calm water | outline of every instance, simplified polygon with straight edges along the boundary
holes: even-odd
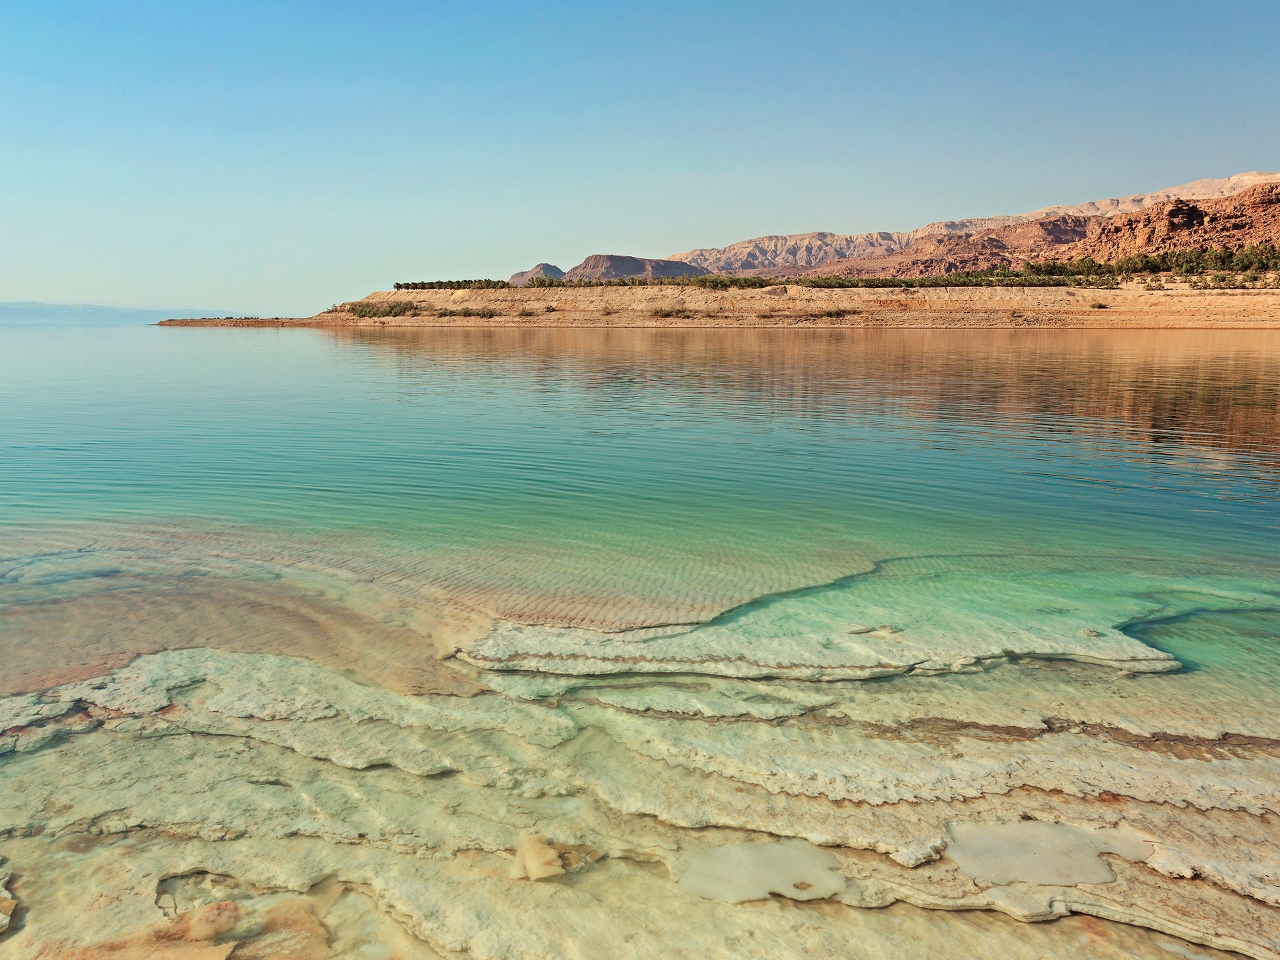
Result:
[[[883,603],[910,603],[915,594],[980,597],[991,581],[1038,571],[1121,624],[1141,614],[1145,641],[1174,650],[1187,632],[1202,663],[1205,625],[1247,609],[1228,642],[1269,657],[1280,532],[1280,334],[1269,332],[970,332],[318,331],[10,328],[0,332],[0,529],[30,537],[76,524],[104,530],[234,531],[238,541],[309,545],[442,585],[520,619],[615,626],[704,619],[755,596],[836,581],[888,561],[928,557],[938,567]],[[11,602],[58,594],[68,577],[27,577]],[[1023,604],[1002,587],[990,601],[1016,620]],[[1160,592],[1142,611],[1116,600]]]

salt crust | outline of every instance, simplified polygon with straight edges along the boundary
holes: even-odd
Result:
[[[786,677],[810,680],[868,679],[912,672],[930,673],[963,672],[977,668],[981,662],[1016,656],[1036,656],[1107,665],[1135,672],[1175,671],[1180,664],[1168,655],[1124,636],[1000,636],[959,641],[940,636],[917,640],[889,626],[874,633],[833,633],[771,636],[765,644],[757,637],[710,628],[642,630],[610,635],[579,629],[555,629],[499,623],[485,640],[458,655],[463,661],[491,670],[536,670],[569,675],[604,675],[624,673],[680,673],[749,678]],[[760,650],[768,649],[768,660],[761,659]]]
[[[783,835],[831,846],[847,884],[841,902],[876,907],[899,900],[930,907],[995,909],[1029,921],[1078,911],[1144,925],[1258,957],[1280,957],[1274,826],[1275,759],[1264,750],[1206,761],[1076,733],[922,732],[846,722],[822,724],[817,714],[773,723],[718,723],[645,716],[588,697],[554,706],[514,703],[497,696],[405,698],[369,688],[292,658],[180,651],[144,658],[107,678],[5,703],[0,708],[32,724],[10,732],[15,749],[2,763],[7,790],[0,797],[0,834],[8,846],[36,832],[51,840],[80,832],[117,835],[143,831],[166,839],[164,873],[186,867],[191,850],[240,851],[228,862],[211,853],[189,869],[217,869],[268,887],[295,888],[347,870],[375,851],[387,877],[403,862],[457,863],[446,904],[401,891],[376,897],[436,948],[471,950],[475,956],[557,955],[512,949],[519,917],[498,907],[515,895],[473,882],[467,856],[497,857],[528,834],[567,844],[589,843],[615,861],[655,862],[679,880],[702,850]],[[958,823],[1015,823],[1024,817],[1088,829],[1126,827],[1155,845],[1146,865],[1109,860],[1115,881],[1066,887],[974,881],[945,852]],[[297,844],[298,872],[275,872],[265,853],[278,843]],[[155,902],[155,878],[128,888],[145,906]],[[724,933],[724,923],[684,912],[687,921]],[[1171,806],[1167,797],[1194,797],[1196,804]],[[938,680],[899,680],[910,689]]]
[[[852,727],[742,723],[711,726],[673,719],[638,716],[575,703],[569,710],[582,726],[597,726],[631,750],[675,766],[684,766],[758,785],[771,792],[877,805],[905,801],[972,798],[1025,786],[1083,796],[1107,791],[1156,804],[1176,797],[1179,805],[1208,809],[1245,810],[1255,815],[1280,812],[1280,760],[1272,756],[1215,760],[1210,778],[1199,764],[1152,751],[1138,750],[1110,741],[1089,743],[1071,732],[1009,742],[983,735],[967,739],[962,752],[942,752],[930,738],[868,736]]]
[[[444,731],[487,729],[507,730],[542,746],[552,746],[572,736],[577,729],[563,713],[546,708],[515,703],[500,697],[480,697],[473,701],[452,697],[402,697],[376,687],[363,686],[304,660],[264,655],[222,653],[205,650],[176,650],[138,658],[134,663],[103,678],[58,687],[53,695],[64,703],[77,700],[128,713],[154,712],[170,704],[170,691],[207,680],[218,682],[234,677],[234,684],[208,702],[208,709],[232,717],[251,717],[263,720],[286,719],[305,722],[344,714],[353,723],[380,719],[401,727],[428,727]]]
[[[33,960],[51,915],[74,920],[54,933],[69,945],[84,942],[86,930],[103,936],[128,933],[157,918],[154,889],[201,875],[243,882],[218,885],[216,894],[226,897],[228,885],[278,891],[241,901],[252,909],[258,900],[315,899],[336,884],[349,885],[393,915],[415,936],[418,950],[367,946],[363,952],[340,952],[341,958],[438,957],[464,950],[476,958],[558,958],[568,955],[629,958],[741,958],[780,960],[820,957],[889,960],[966,960],[983,955],[1015,960],[1075,960],[1083,951],[1096,960],[1167,960],[1170,955],[1229,960],[1226,955],[1132,927],[1069,917],[1056,924],[1021,925],[983,912],[937,913],[898,906],[883,910],[853,910],[841,905],[817,909],[781,898],[740,906],[688,896],[659,871],[627,859],[609,859],[587,873],[538,884],[506,880],[503,860],[485,855],[441,859],[404,857],[373,846],[335,846],[299,838],[264,841],[173,841],[144,831],[99,845],[78,858],[59,852],[47,837],[10,841],[7,846],[48,883],[33,891],[29,926],[5,943],[6,957]],[[203,901],[188,896],[177,906],[189,909]],[[338,927],[332,946],[343,947]]]
[[[754,600],[697,626],[656,628],[609,633],[498,622],[486,638],[459,653],[465,661],[490,670],[533,671],[572,676],[687,674],[749,678],[785,678],[826,681],[977,670],[984,663],[1014,657],[1061,659],[1111,666],[1129,673],[1159,673],[1179,668],[1174,658],[1122,633],[1118,625],[1155,615],[1166,608],[1171,591],[1194,594],[1203,602],[1230,605],[1268,593],[1270,585],[1236,577],[1188,576],[1177,578],[1139,573],[1110,577],[1105,595],[1096,590],[1096,573],[1090,570],[1057,570],[1055,558],[1002,558],[963,561],[963,558],[911,558],[880,562],[873,573],[802,591]],[[1019,561],[1033,570],[1019,570]]]

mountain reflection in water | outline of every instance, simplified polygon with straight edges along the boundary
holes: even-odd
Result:
[[[471,329],[415,328],[360,330],[334,328],[327,335],[393,356],[400,375],[410,378],[436,366],[461,364],[484,376],[518,367],[520,376],[560,381],[570,377],[587,391],[615,396],[666,386],[679,389],[687,398],[723,403],[727,392],[794,414],[880,420],[895,418],[975,423],[994,429],[1033,429],[1045,435],[1101,435],[1122,428],[1127,439],[1166,445],[1191,444],[1250,452],[1274,469],[1280,449],[1280,331],[829,330],[707,330]]]

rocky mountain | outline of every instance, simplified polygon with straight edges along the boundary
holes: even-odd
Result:
[[[723,248],[700,249],[672,255],[667,260],[684,262],[710,273],[739,274],[780,267],[802,269],[819,266],[832,260],[895,253],[909,242],[910,234],[887,232],[843,235],[827,232],[815,232],[797,235],[760,237]]]
[[[562,279],[566,273],[557,266],[543,262],[528,270],[516,273],[508,281],[509,285],[518,287],[526,285],[530,280],[536,277],[545,277],[553,279]]]
[[[637,278],[681,277],[704,275],[710,271],[685,262],[649,259],[618,255],[597,254],[589,256],[580,264],[563,275],[565,280],[603,280]]]
[[[1077,245],[1082,251],[1075,256],[1088,255],[1099,261],[1110,261],[1122,256],[1208,247],[1236,248],[1267,243],[1280,246],[1280,183],[1261,184],[1231,197],[1192,203],[1182,199],[1174,199],[1135,214],[1091,220],[1089,237]]]
[[[923,235],[894,253],[834,260],[803,272],[807,275],[918,277],[1007,266],[1015,268],[1028,261],[1076,259],[1087,256],[1104,263],[1124,256],[1218,247],[1238,248],[1254,244],[1270,243],[1280,246],[1280,181],[1260,183],[1237,194],[1193,202],[1182,198],[1167,199],[1134,212],[1085,216],[1075,213],[1059,214],[971,233]],[[796,276],[802,272],[783,267],[755,272],[771,276]]]
[[[1254,171],[1219,179],[1201,179],[1181,186],[1168,188],[1152,193],[1090,202],[1071,207],[1050,207],[1020,215],[1015,219],[1021,222],[1056,215],[1071,214],[1085,216],[1111,216],[1123,213],[1133,213],[1173,199],[1194,200],[1207,200],[1233,196],[1260,184],[1280,182],[1280,172],[1267,173]]]
[[[1221,179],[1204,179],[1146,194],[1092,201],[1074,206],[1056,206],[1021,214],[936,222],[909,232],[882,232],[847,235],[820,232],[795,235],[759,237],[722,248],[704,248],[671,255],[668,260],[686,262],[707,272],[735,274],[752,273],[792,275],[838,261],[871,257],[892,257],[925,238],[978,236],[987,232],[1053,217],[1108,217],[1135,213],[1177,198],[1184,200],[1210,200],[1234,196],[1259,184],[1280,182],[1280,173],[1248,172]],[[936,238],[929,243],[938,247]]]

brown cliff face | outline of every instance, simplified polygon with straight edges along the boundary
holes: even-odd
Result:
[[[701,248],[671,255],[668,259],[683,261],[715,273],[794,276],[803,271],[831,265],[837,261],[901,253],[907,245],[929,235],[972,236],[998,228],[1068,216],[1085,217],[1107,217],[1139,211],[1176,198],[1199,201],[1235,196],[1261,183],[1280,183],[1280,172],[1251,171],[1220,179],[1203,179],[1149,193],[1091,201],[1073,206],[1053,206],[1014,215],[1002,215],[935,222],[908,232],[879,232],[848,235],[829,232],[815,232],[785,236],[764,236],[718,248]]]
[[[899,252],[888,255],[834,261],[804,274],[867,277],[918,277],[1003,267],[1018,267],[1029,261],[1078,259],[1087,256],[1104,263],[1126,256],[1220,247],[1232,249],[1266,243],[1280,245],[1280,184],[1262,184],[1230,197],[1192,202],[1174,198],[1139,211],[1107,217],[1064,215],[963,235],[929,235],[918,239]]]
[[[1069,256],[1091,256],[1098,261],[1110,261],[1122,256],[1217,247],[1237,248],[1269,242],[1280,245],[1280,184],[1264,184],[1232,197],[1194,203],[1175,199],[1137,213],[1102,219],[1091,225],[1088,237],[1078,245],[1080,251]]]

